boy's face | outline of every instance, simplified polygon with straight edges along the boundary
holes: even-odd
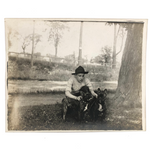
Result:
[[[76,78],[79,83],[81,83],[82,82],[84,78],[84,74],[82,73],[80,73],[76,75]]]

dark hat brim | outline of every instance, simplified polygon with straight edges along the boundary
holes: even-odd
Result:
[[[76,73],[72,73],[72,75],[76,75],[81,73],[86,74],[88,74],[88,72],[80,72]]]

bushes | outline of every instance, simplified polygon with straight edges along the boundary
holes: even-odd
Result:
[[[51,62],[44,61],[38,60],[34,60],[34,64],[33,68],[31,68],[30,63],[31,60],[28,58],[17,58],[13,56],[11,56],[9,57],[8,66],[8,79],[13,79],[32,80],[42,80],[61,81],[67,81],[70,77],[72,72],[74,72],[75,68],[76,67],[71,64],[67,63]],[[83,66],[89,73],[90,74],[86,75],[92,82],[99,82],[112,80],[116,80],[118,79],[119,69],[114,70],[110,68],[103,66],[97,66],[87,65],[89,66],[84,65]]]
[[[71,74],[71,72],[66,70],[56,70],[50,73],[52,74],[49,74],[49,80],[54,81],[66,81],[70,78]]]
[[[84,65],[83,66],[85,69],[86,70],[90,72],[97,73],[102,72],[106,70],[106,67],[104,66],[99,66],[87,65],[89,66]]]

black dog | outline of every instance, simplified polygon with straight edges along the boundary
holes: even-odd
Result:
[[[68,108],[69,107],[76,107],[76,111],[78,112],[78,119],[81,121],[83,118],[84,113],[84,109],[86,105],[91,98],[92,97],[89,89],[87,86],[83,86],[83,88],[82,86],[78,93],[74,94],[76,96],[80,96],[82,97],[80,101],[72,99],[67,97],[62,100],[63,110],[63,118],[64,122],[66,120],[66,116]]]
[[[104,118],[103,119],[105,118],[106,108],[106,104],[105,102],[107,94],[107,89],[103,90],[99,90],[101,89],[99,87],[98,90],[96,92],[98,96],[97,98],[93,97],[91,101],[89,102],[88,109],[90,115],[93,121],[96,121],[98,117],[99,114],[102,114],[100,115]]]

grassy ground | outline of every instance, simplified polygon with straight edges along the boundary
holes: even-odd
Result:
[[[100,116],[99,119],[95,122],[84,122],[78,123],[75,111],[68,111],[66,122],[62,122],[62,106],[61,101],[64,96],[64,94],[54,94],[50,93],[52,94],[17,94],[9,95],[8,102],[8,130],[11,131],[29,131],[50,130],[48,131],[55,130],[141,130],[142,128],[142,115],[141,108],[120,108],[120,110],[112,111],[111,104],[113,103],[112,100],[114,94],[110,93],[108,95],[106,103],[107,105],[107,112],[105,120],[102,121]]]

